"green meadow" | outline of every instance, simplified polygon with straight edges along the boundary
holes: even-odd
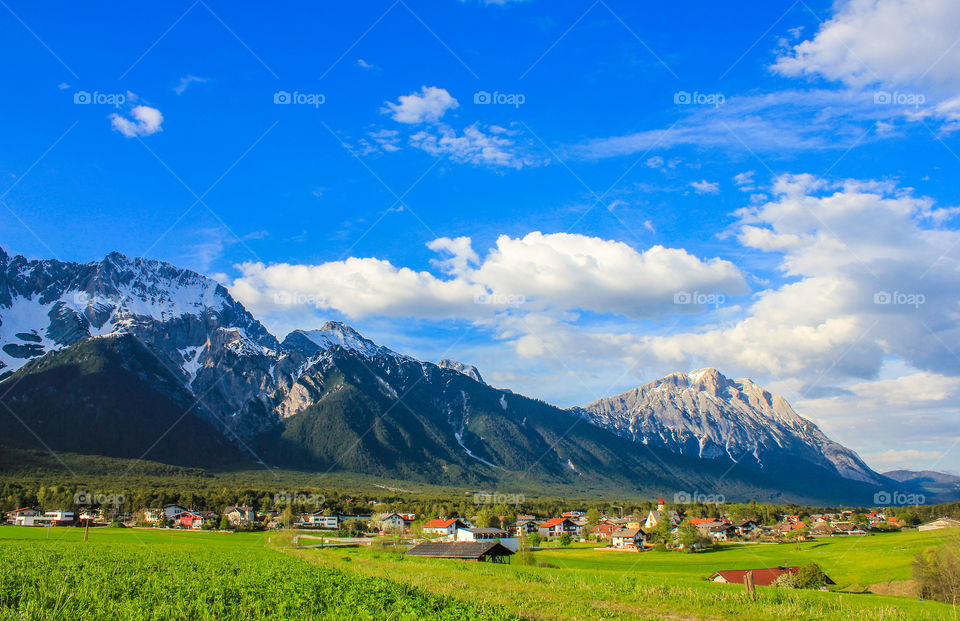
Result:
[[[586,544],[536,551],[533,565],[498,565],[407,557],[388,546],[352,548],[289,548],[290,534],[192,532],[149,529],[94,529],[85,543],[82,528],[0,528],[0,619],[381,619],[784,619],[956,619],[953,607],[909,597],[864,593],[867,588],[882,590],[909,584],[913,555],[958,535],[947,531],[890,533],[858,538],[830,538],[799,544],[731,544],[700,553],[600,551]],[[837,584],[832,593],[759,587],[755,601],[748,598],[741,586],[710,583],[704,579],[716,570],[817,562]]]

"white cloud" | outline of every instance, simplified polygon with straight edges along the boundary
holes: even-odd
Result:
[[[737,186],[740,191],[747,192],[753,192],[756,188],[754,179],[755,171],[752,170],[739,173],[733,177],[734,184]]]
[[[379,70],[378,66],[368,62],[361,58],[358,58],[355,64],[359,67],[366,70]]]
[[[496,126],[481,127],[477,122],[459,133],[450,126],[443,124],[419,131],[410,136],[410,144],[436,157],[446,156],[454,161],[486,166],[520,169],[526,166],[537,166],[543,164],[542,160],[526,155],[513,138],[517,132]]]
[[[690,185],[695,189],[697,193],[704,194],[714,194],[719,193],[719,183],[715,182],[710,182],[706,180],[701,180],[690,183]]]
[[[834,16],[822,24],[814,37],[793,47],[790,53],[777,59],[774,70],[786,76],[817,75],[856,87],[879,83],[923,85],[939,89],[946,88],[955,93],[960,84],[960,47],[956,46],[957,33],[960,29],[960,4],[952,0],[851,0],[840,4]]]
[[[193,83],[204,83],[209,81],[209,78],[198,77],[193,75],[188,75],[181,78],[179,84],[174,89],[177,95],[182,95],[185,90]]]
[[[113,113],[110,117],[113,128],[129,138],[137,136],[147,136],[162,131],[163,116],[158,109],[144,105],[134,106],[130,113],[132,120],[117,113]]]
[[[676,311],[675,296],[680,289],[740,293],[747,288],[739,271],[731,263],[717,259],[704,261],[682,250],[655,246],[641,253],[625,243],[572,234],[545,234],[536,231],[521,238],[501,236],[483,258],[474,251],[469,237],[435,239],[427,246],[441,256],[433,262],[442,275],[395,266],[388,261],[371,258],[355,258],[316,265],[246,263],[231,287],[233,294],[256,313],[304,312],[304,306],[335,310],[351,318],[380,316],[446,319],[489,320],[502,311],[520,315],[542,312],[563,313],[580,310],[638,318],[659,316]],[[680,309],[689,313],[703,310],[693,304]],[[305,300],[304,304],[286,304],[290,300]]]
[[[442,118],[447,111],[459,107],[458,102],[444,89],[432,86],[423,86],[419,94],[415,93],[398,97],[398,103],[386,102],[385,107],[380,110],[385,114],[390,114],[392,119],[398,122],[412,124],[427,122],[435,122]]]

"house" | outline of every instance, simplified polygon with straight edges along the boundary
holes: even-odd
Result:
[[[859,524],[849,523],[834,524],[835,533],[841,535],[867,535],[868,533],[866,528]]]
[[[439,518],[427,521],[423,526],[423,534],[432,534],[444,536],[449,536],[454,535],[458,529],[469,527],[464,521],[458,518]]]
[[[960,527],[960,521],[947,517],[942,517],[918,526],[918,531],[923,531],[938,530],[942,529]]]
[[[734,527],[727,523],[714,523],[707,527],[705,534],[715,541],[727,541],[736,536],[736,531]]]
[[[229,506],[224,510],[224,514],[227,518],[230,524],[235,526],[241,523],[250,523],[256,521],[256,513],[252,507],[244,505],[239,505],[237,506]]]
[[[371,520],[373,526],[384,531],[403,531],[408,527],[409,523],[403,516],[394,512],[389,513],[384,513],[374,514]]]
[[[205,523],[215,523],[217,515],[211,512],[185,511],[173,517],[173,523],[181,528],[196,529],[201,529]]]
[[[800,522],[800,515],[784,515],[782,522],[791,524],[795,524]]]
[[[750,537],[757,533],[760,526],[756,521],[749,519],[742,519],[731,522],[731,525],[734,529],[736,536],[743,537]]]
[[[497,528],[466,528],[456,530],[456,541],[460,541],[475,542],[496,541],[515,553],[519,547],[519,540],[515,537],[510,537],[508,531]]]
[[[406,555],[435,558],[466,560],[480,562],[509,563],[510,557],[515,553],[496,541],[485,541],[471,542],[467,541],[447,542],[434,542],[421,543],[406,551]]]
[[[541,536],[546,537],[558,537],[564,534],[568,534],[573,537],[579,536],[581,527],[571,520],[567,518],[560,517],[550,519],[540,525],[538,530]]]
[[[538,531],[538,525],[535,519],[529,516],[523,516],[523,518],[518,518],[513,529],[515,536],[520,537],[528,535],[530,533]]]
[[[28,508],[23,508],[7,512],[7,518],[13,524],[20,526],[64,526],[72,524],[75,519],[75,512],[59,510],[55,511],[43,512]]]
[[[340,517],[337,515],[326,515],[320,512],[309,514],[302,514],[297,524],[298,527],[331,530],[335,530],[339,528],[340,524]]]
[[[610,538],[612,546],[616,548],[641,548],[645,540],[645,534],[642,529],[618,528],[611,533]]]
[[[746,574],[752,571],[754,584],[758,586],[770,586],[780,577],[785,574],[795,574],[800,568],[787,566],[783,567],[740,570],[732,570],[718,571],[711,575],[708,580],[718,583],[744,584]],[[828,576],[826,579],[827,584],[836,584]]]
[[[822,522],[816,524],[812,527],[810,531],[810,535],[816,537],[831,536],[837,533],[834,527],[828,523]]]
[[[29,507],[26,507],[15,510],[5,512],[6,521],[10,523],[21,526],[28,525],[32,525],[34,518],[40,515],[40,512]]]
[[[611,523],[600,523],[595,526],[589,531],[589,535],[593,536],[600,540],[609,540],[613,532],[622,528],[619,525]]]

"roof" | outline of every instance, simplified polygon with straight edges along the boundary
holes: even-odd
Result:
[[[747,572],[752,572],[755,586],[769,586],[778,578],[786,573],[796,573],[800,567],[777,567],[775,568],[747,569],[748,570],[730,570],[718,571],[711,575],[709,579],[712,580],[719,576],[730,583],[740,584],[744,584],[745,580],[745,576]]]
[[[635,537],[639,534],[643,533],[642,529],[621,528],[616,530],[611,533],[611,537]]]
[[[552,518],[543,523],[542,526],[548,528],[558,525],[565,522],[569,522],[572,523],[572,521],[567,518],[559,517],[561,518]]]
[[[471,532],[475,534],[490,534],[504,536],[508,535],[507,531],[497,528],[469,528],[464,530]]]
[[[513,552],[501,544],[491,541],[489,542],[427,542],[419,544],[408,550],[406,554],[410,555],[436,558],[479,559],[483,557],[490,557],[511,556]]]
[[[690,518],[689,520],[691,524],[695,526],[709,523],[719,521],[714,518]]]
[[[447,519],[433,519],[426,522],[423,526],[425,528],[447,528],[460,520],[457,518],[449,518]]]
[[[7,511],[6,514],[11,514],[18,513],[22,511],[28,511],[33,509],[30,507],[22,507],[24,508],[14,509],[16,510]]]

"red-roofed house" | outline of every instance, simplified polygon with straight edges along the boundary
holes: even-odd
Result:
[[[697,526],[708,523],[713,522],[720,522],[715,518],[689,518],[689,521],[692,525]]]
[[[613,523],[600,523],[593,527],[588,533],[602,540],[610,539],[612,532],[622,527]]]
[[[574,536],[579,536],[582,527],[571,520],[567,518],[551,518],[539,526],[539,532],[541,536],[549,537],[560,536],[565,533]]]
[[[423,534],[432,534],[446,536],[454,535],[458,529],[467,528],[467,524],[458,518],[440,518],[427,521],[423,526]]]
[[[745,576],[749,571],[753,573],[754,584],[758,586],[769,586],[781,576],[787,573],[794,574],[799,570],[799,567],[777,567],[775,568],[768,568],[741,570],[728,570],[715,572],[708,579],[714,582],[721,583],[744,584]],[[835,584],[828,576],[826,579],[827,584]]]

